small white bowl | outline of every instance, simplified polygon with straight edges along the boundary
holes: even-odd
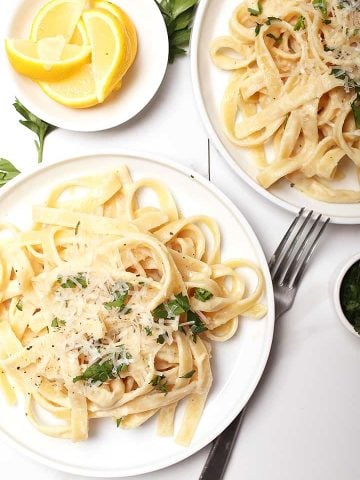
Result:
[[[360,258],[360,253],[359,253],[349,258],[345,265],[341,269],[337,277],[334,288],[334,302],[337,315],[340,321],[345,328],[355,336],[360,337],[360,336],[355,330],[352,325],[346,317],[342,309],[340,301],[340,291],[341,285],[345,275],[352,265],[357,262]]]
[[[87,132],[105,130],[119,125],[129,120],[141,111],[150,101],[158,90],[166,71],[168,59],[168,39],[166,27],[159,9],[155,1],[147,0],[111,0],[124,10],[134,22],[138,37],[138,51],[134,63],[124,78],[121,90],[113,95],[102,104],[90,108],[82,109],[70,108],[59,104],[47,96],[34,81],[19,74],[8,64],[12,81],[17,98],[32,112],[40,118],[49,123],[58,127],[70,130]],[[36,13],[48,0],[22,0],[13,6],[13,13],[10,17],[6,36],[16,38],[28,38],[32,21]]]

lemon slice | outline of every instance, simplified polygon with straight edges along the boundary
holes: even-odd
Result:
[[[114,4],[108,1],[104,0],[93,0],[92,4],[94,8],[100,8],[106,10],[116,17],[121,23],[126,31],[128,40],[130,44],[129,46],[128,63],[125,72],[128,70],[134,61],[137,51],[137,35],[135,26],[130,18],[121,8]]]
[[[80,67],[74,74],[59,82],[39,82],[39,85],[48,96],[57,102],[63,105],[74,108],[86,108],[98,104],[98,100],[96,92],[96,86],[91,64],[87,64]]]
[[[67,45],[61,42],[61,36],[44,39],[39,43],[30,40],[10,39],[5,40],[5,46],[9,61],[17,72],[36,80],[52,81],[61,79],[69,75],[82,65],[90,61],[91,55],[91,49],[89,46]]]
[[[89,41],[84,23],[82,19],[80,19],[76,27],[69,43],[72,44],[81,45],[89,45]]]
[[[39,40],[43,38],[61,35],[65,37],[66,42],[69,42],[75,30],[86,4],[86,0],[51,0],[42,7],[38,12],[34,20],[31,28],[30,39],[34,41]]]
[[[84,12],[83,17],[92,50],[92,68],[95,82],[98,101],[102,103],[112,90],[118,79],[118,73],[121,69],[127,54],[127,49],[125,33],[119,20],[110,13],[102,9],[92,9]]]

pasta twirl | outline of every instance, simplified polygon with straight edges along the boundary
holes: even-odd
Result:
[[[222,101],[221,112],[224,131],[234,144],[251,150],[258,170],[257,180],[264,188],[268,188],[284,177],[303,193],[322,201],[340,203],[355,203],[360,201],[360,191],[357,187],[360,175],[360,67],[358,51],[360,43],[360,15],[359,2],[355,0],[286,0],[265,0],[257,2],[245,1],[236,8],[229,22],[230,35],[216,38],[211,45],[211,57],[216,66],[232,73]],[[347,171],[356,186],[352,189],[341,189],[333,182],[345,176]],[[352,169],[347,168],[345,159],[351,159]],[[264,148],[271,144],[273,156]]]
[[[182,217],[167,187],[157,180],[145,179],[133,182],[125,166],[103,176],[81,178],[58,186],[50,195],[45,205],[33,207],[34,227],[27,232],[3,224],[0,254],[0,386],[10,403],[14,402],[14,389],[25,394],[27,418],[44,434],[80,441],[87,438],[92,419],[111,417],[124,429],[136,428],[158,413],[158,434],[172,436],[177,405],[182,399],[186,401],[184,416],[175,440],[182,444],[188,445],[196,430],[212,381],[210,359],[212,341],[225,341],[236,333],[239,314],[260,319],[267,311],[261,303],[264,287],[263,275],[256,265],[241,259],[222,262],[220,252],[220,231],[214,220],[205,216]],[[139,205],[139,194],[144,188],[152,190],[158,198],[158,207]],[[241,270],[245,268],[252,270],[258,285],[250,292]],[[46,424],[38,414],[39,407],[51,413],[56,421]]]

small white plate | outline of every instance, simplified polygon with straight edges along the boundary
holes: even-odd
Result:
[[[285,180],[278,182],[268,190],[259,185],[256,180],[257,169],[252,164],[249,152],[245,149],[237,147],[230,142],[223,131],[220,116],[220,104],[225,89],[229,81],[229,72],[222,71],[213,64],[209,51],[210,44],[217,36],[229,34],[228,23],[234,8],[240,4],[240,0],[201,0],[199,5],[194,23],[191,44],[191,62],[192,80],[197,104],[204,124],[211,140],[221,155],[241,178],[245,181],[256,191],[275,204],[292,212],[297,213],[301,207],[329,216],[333,223],[346,224],[360,224],[360,204],[334,204],[321,202],[304,195],[293,187]],[[358,188],[354,180],[354,185],[342,185],[342,188]]]
[[[193,441],[188,448],[177,445],[173,439],[156,436],[155,421],[151,420],[139,428],[132,431],[118,429],[110,419],[90,421],[90,436],[88,441],[79,443],[48,437],[38,432],[26,419],[21,406],[8,407],[0,393],[0,437],[11,444],[19,451],[44,464],[70,473],[99,477],[118,477],[141,474],[162,468],[183,460],[199,450],[221,433],[245,405],[253,392],[261,376],[267,360],[272,340],[274,321],[274,305],[272,285],[265,257],[256,236],[239,210],[215,187],[197,173],[166,160],[125,153],[126,154],[96,155],[71,159],[58,163],[34,169],[32,173],[22,174],[3,188],[0,193],[0,221],[11,221],[23,229],[31,225],[31,206],[43,201],[51,189],[59,183],[79,176],[103,173],[114,169],[124,162],[128,166],[134,179],[146,177],[160,178],[166,181],[183,215],[188,216],[202,213],[212,216],[220,225],[222,237],[222,259],[243,257],[257,263],[264,273],[266,286],[263,302],[267,304],[268,314],[262,320],[242,319],[238,333],[229,341],[214,345],[212,363],[214,382]],[[178,429],[182,414],[181,410],[177,415],[175,429]],[[253,285],[254,279],[251,275],[248,282]]]
[[[122,88],[103,103],[93,107],[84,109],[78,109],[62,106],[47,96],[36,83],[30,79],[16,73],[8,63],[17,97],[27,108],[40,118],[49,123],[58,127],[70,130],[87,132],[105,130],[119,125],[129,120],[141,111],[151,100],[160,86],[166,71],[168,58],[168,38],[165,24],[159,9],[154,1],[146,0],[112,0],[112,2],[122,8],[131,18],[136,28],[138,37],[138,51],[134,63],[123,79]],[[5,37],[28,38],[30,31],[32,20],[39,9],[48,0],[23,0],[15,4]]]

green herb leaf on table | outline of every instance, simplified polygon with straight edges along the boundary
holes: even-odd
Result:
[[[1,158],[0,159],[0,187],[4,186],[6,183],[21,173],[11,162],[5,159]]]
[[[194,17],[197,1],[198,0],[156,0],[165,22],[167,28],[169,43],[169,63],[173,63],[176,56],[186,54],[189,43],[191,32],[191,25]]]
[[[41,163],[43,159],[43,152],[45,139],[47,135],[57,127],[53,126],[40,119],[32,113],[16,98],[13,105],[16,110],[23,118],[23,120],[18,121],[27,128],[31,130],[35,133],[38,138],[35,142],[38,154],[38,163]]]

